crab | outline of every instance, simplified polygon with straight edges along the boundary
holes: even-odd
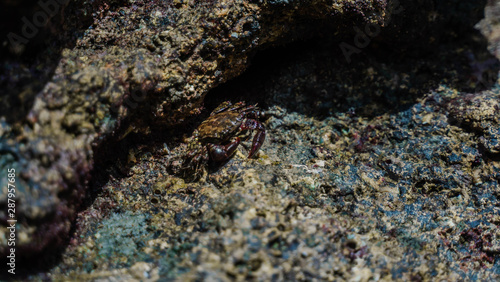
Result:
[[[215,163],[222,163],[230,159],[236,151],[241,142],[247,140],[255,132],[250,150],[249,149],[248,158],[252,158],[259,150],[265,139],[265,129],[263,125],[259,120],[262,114],[257,105],[247,105],[243,102],[239,102],[233,105],[231,102],[227,101],[219,105],[210,115],[207,119],[200,124],[193,134],[192,141],[189,143],[183,166],[185,170],[193,172],[196,177],[207,165],[210,160]]]

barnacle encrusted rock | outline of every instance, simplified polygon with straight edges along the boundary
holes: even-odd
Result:
[[[478,94],[470,94],[459,97],[451,101],[449,106],[450,110],[450,120],[459,126],[469,131],[478,135],[480,144],[486,155],[496,160],[500,159],[500,105],[497,94],[490,91],[486,91]]]
[[[94,155],[93,150],[102,150],[106,140],[119,139],[131,131],[147,133],[151,126],[180,124],[189,116],[200,112],[203,97],[209,89],[239,74],[247,67],[249,58],[257,49],[320,33],[334,34],[351,33],[335,25],[357,21],[382,25],[394,7],[384,0],[364,1],[316,1],[121,1],[72,2],[62,11],[68,16],[52,18],[65,22],[72,28],[61,28],[66,24],[51,24],[46,30],[56,30],[45,42],[43,51],[26,57],[34,60],[27,62],[14,60],[15,54],[7,58],[2,70],[2,86],[8,94],[10,108],[5,108],[0,119],[1,211],[2,226],[6,225],[6,168],[16,169],[18,238],[17,245],[20,255],[28,255],[50,246],[59,246],[69,230],[77,208],[85,195],[90,173],[99,157]],[[0,254],[4,256],[6,249],[6,229],[1,227]],[[22,112],[14,110],[16,103],[26,105]],[[36,43],[27,42],[27,50],[37,50],[29,47]],[[50,65],[39,58],[49,58]],[[24,52],[22,47],[14,52]]]

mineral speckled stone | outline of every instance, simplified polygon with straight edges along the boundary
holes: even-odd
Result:
[[[106,3],[100,1],[91,4],[76,2],[63,10],[68,13],[66,28],[51,36],[57,40],[40,44],[50,51],[59,53],[59,57],[48,56],[43,49],[38,55],[59,62],[41,74],[24,74],[26,69],[45,65],[36,55],[33,65],[7,57],[6,63],[2,68],[2,86],[8,95],[1,98],[13,105],[32,105],[22,117],[14,108],[5,108],[2,114],[1,160],[3,167],[14,167],[18,174],[18,202],[17,211],[20,255],[41,251],[47,245],[59,246],[69,229],[76,210],[84,197],[88,181],[96,160],[93,153],[106,140],[119,139],[131,132],[148,132],[152,124],[176,125],[182,123],[186,117],[200,112],[203,98],[210,88],[241,73],[247,65],[249,55],[258,48],[273,43],[293,41],[292,33],[301,38],[307,35],[304,29],[312,23],[303,23],[299,18],[319,18],[327,22],[335,19],[337,14],[353,17],[364,14],[366,20],[381,21],[386,6],[376,1],[360,4],[348,2],[334,5],[325,1],[282,3],[255,3],[244,1],[190,2],[140,1],[128,4],[116,2]],[[2,239],[0,254],[6,254],[6,241]],[[5,168],[1,175],[1,186],[6,187]],[[6,191],[2,190],[2,206],[6,205]],[[88,26],[74,26],[81,18]],[[2,208],[1,216],[5,227],[6,211]],[[38,78],[47,81],[40,87]],[[54,72],[51,77],[46,77],[46,72]],[[68,40],[54,47],[58,41]],[[13,101],[10,96],[19,96]]]
[[[44,44],[29,43],[24,47],[30,60],[17,61],[16,56],[28,56],[19,49],[8,51],[0,78],[8,94],[8,105],[23,104],[23,110],[12,116],[13,106],[3,106],[0,121],[1,223],[6,226],[6,168],[14,167],[17,172],[17,246],[19,278],[66,280],[182,280],[259,281],[408,280],[412,281],[500,279],[500,238],[498,138],[498,103],[500,96],[496,13],[498,4],[484,1],[473,2],[319,1],[191,1],[75,2],[64,8],[68,25],[48,25],[49,36]],[[208,164],[207,173],[196,180],[171,173],[187,153],[190,135],[222,101],[258,103],[267,138],[253,158],[247,159],[252,140],[243,142],[224,164]],[[21,257],[42,254],[45,264],[26,263]],[[2,258],[6,250],[7,230],[2,226],[0,239]],[[343,42],[356,48],[348,60],[340,47]],[[48,53],[58,58],[48,61]]]

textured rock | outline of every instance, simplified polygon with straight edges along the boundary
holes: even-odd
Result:
[[[462,45],[448,45],[441,54],[418,57],[418,69],[414,60],[398,61],[366,54],[371,60],[357,60],[347,65],[342,54],[332,54],[329,43],[314,40],[317,45],[293,45],[256,57],[249,72],[215,90],[206,97],[207,107],[214,108],[222,100],[230,98],[258,103],[270,116],[265,122],[268,137],[256,159],[247,159],[245,146],[241,146],[234,157],[223,166],[212,168],[206,178],[191,183],[169,174],[169,165],[186,149],[182,134],[173,136],[170,140],[148,141],[130,150],[128,174],[115,173],[102,187],[102,192],[93,205],[79,215],[79,228],[62,261],[51,272],[52,278],[95,279],[112,279],[130,273],[142,262],[163,279],[192,280],[370,280],[444,280],[475,279],[496,280],[499,276],[498,226],[499,164],[481,152],[480,136],[452,118],[477,111],[476,104],[484,108],[500,96],[498,83],[488,90],[476,93],[471,103],[459,102],[468,95],[455,89],[469,87],[467,57]],[[420,68],[426,69],[440,84],[430,84],[420,77]],[[129,244],[112,249],[106,242],[115,242],[117,238],[125,238]],[[476,118],[476,123],[496,122],[497,118],[485,114]],[[457,58],[462,58],[464,66],[455,64]],[[469,50],[480,54],[487,49]]]
[[[42,68],[47,67],[41,75],[27,73],[22,67],[35,67],[40,61],[35,55],[34,65],[21,64],[18,70],[16,60],[8,59],[3,71],[6,88],[9,101],[31,106],[18,113],[14,111],[15,118],[8,114],[2,116],[1,138],[2,154],[0,158],[3,168],[15,168],[17,172],[18,200],[17,210],[19,239],[18,246],[23,253],[37,252],[49,245],[60,245],[64,236],[69,230],[75,211],[84,197],[88,180],[95,161],[92,150],[99,150],[103,140],[119,139],[131,132],[148,132],[153,124],[173,125],[182,123],[186,117],[200,112],[204,95],[214,86],[241,73],[248,64],[248,58],[257,48],[276,43],[284,43],[310,34],[309,26],[315,26],[315,21],[339,21],[340,17],[359,18],[376,23],[383,20],[383,15],[390,12],[383,1],[357,2],[346,1],[332,4],[327,1],[296,1],[255,3],[243,1],[227,1],[200,3],[194,1],[168,2],[161,1],[145,2],[128,3],[114,2],[76,3],[65,8],[63,13],[69,13],[69,27],[61,36],[66,42],[55,47],[50,44],[38,54],[43,58],[49,58],[47,52],[60,50],[58,64],[51,69],[41,61]],[[83,34],[78,24],[85,23],[91,15],[91,21]],[[29,77],[15,81],[11,79],[25,72]],[[0,184],[6,188],[5,169],[3,169]],[[23,46],[10,47],[10,52],[22,52]],[[2,206],[6,205],[6,191],[2,190]],[[0,253],[5,253],[6,242],[3,238]],[[4,225],[6,218],[5,208],[0,216]],[[46,83],[36,85],[38,77]],[[315,20],[308,24],[307,19]],[[53,69],[53,75],[47,75]]]
[[[467,278],[498,279],[498,163],[495,159],[498,121],[498,61],[486,51],[487,41],[471,27],[480,19],[485,2],[465,3],[460,1],[403,3],[404,13],[383,1],[225,1],[197,4],[193,1],[74,4],[67,7],[71,17],[92,19],[70,46],[62,49],[53,77],[49,75],[23,116],[1,119],[1,169],[13,166],[18,170],[19,250],[25,255],[55,246],[68,246],[60,261],[48,276],[55,279],[138,278],[217,279],[298,280],[327,279],[363,280],[374,279],[431,280]],[[210,168],[207,178],[190,184],[170,174],[172,164],[185,153],[184,140],[205,105],[209,110],[225,99],[255,102],[268,111],[268,137],[257,159],[247,160],[240,151],[223,167]],[[315,36],[319,39],[275,50],[254,61],[254,70],[206,96],[210,89],[243,73],[257,50]],[[91,173],[99,196],[80,213],[75,225],[76,232],[66,244],[62,244],[86,190]],[[371,45],[355,45],[359,34],[353,27],[353,22],[361,31],[391,18],[391,26],[370,39]],[[348,64],[338,45],[343,41],[359,49]],[[11,93],[21,93],[21,83],[14,83]]]

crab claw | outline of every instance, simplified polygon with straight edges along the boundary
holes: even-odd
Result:
[[[258,121],[254,119],[248,119],[241,125],[241,129],[244,130],[256,130],[252,143],[252,146],[249,153],[248,158],[252,158],[258,151],[263,143],[265,139],[265,135],[266,135],[264,126]]]
[[[241,142],[239,137],[236,137],[232,142],[226,145],[222,145],[210,144],[207,145],[208,149],[208,151],[212,160],[216,162],[223,162],[229,159],[233,154],[240,143]]]
[[[249,153],[248,158],[252,158],[257,151],[259,150],[265,139],[265,134],[266,136],[265,130],[258,130],[253,139],[252,146],[252,147]]]

